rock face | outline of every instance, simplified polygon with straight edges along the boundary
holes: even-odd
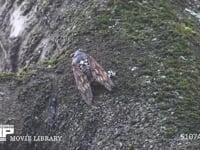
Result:
[[[179,1],[151,0],[147,1],[135,0],[42,0],[0,0],[0,124],[8,124],[15,125],[15,135],[22,135],[38,136],[45,135],[62,136],[62,140],[58,142],[40,142],[36,141],[26,142],[8,142],[0,143],[0,149],[5,150],[75,150],[100,150],[171,149],[199,149],[199,137],[191,134],[199,134],[200,114],[200,87],[199,57],[200,33],[198,13],[199,9],[199,1]],[[76,88],[72,73],[70,53],[79,48],[83,49],[90,54],[107,70],[112,70],[117,73],[113,80],[117,86],[113,92],[109,92],[97,84],[92,85],[94,99],[91,107],[85,104]]]
[[[82,1],[59,0],[53,1],[43,0],[39,1],[33,0],[32,1],[26,0],[17,0],[13,1],[7,0],[9,1],[1,1],[0,12],[0,34],[1,34],[0,38],[1,58],[1,62],[0,71],[16,71],[20,68],[43,61],[50,59],[52,56],[56,56],[61,53],[68,48],[71,43],[71,39],[64,39],[66,38],[70,38],[80,22],[82,21],[76,20],[78,17],[74,19],[74,14],[78,14],[83,15],[82,20],[85,14],[88,18],[91,10],[84,10],[86,5],[90,3]],[[103,1],[101,2],[95,1],[93,5],[98,5],[95,7],[98,7],[105,2]]]

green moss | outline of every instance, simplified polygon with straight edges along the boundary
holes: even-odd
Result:
[[[141,67],[146,66],[149,64],[147,59],[145,58],[140,58],[139,61],[139,63]]]
[[[167,104],[165,103],[164,105],[160,105],[159,108],[161,110],[167,110],[171,108],[173,106],[171,104]]]
[[[134,148],[134,144],[128,144],[128,148],[129,150],[133,150]]]
[[[53,68],[57,67],[58,64],[66,59],[66,57],[69,57],[69,51],[67,50],[68,51],[64,51],[66,52],[58,57],[56,57],[56,56],[51,59],[47,61],[41,62],[43,63],[40,63],[46,67],[50,67],[49,66]]]
[[[191,48],[189,48],[188,43],[187,41],[180,39],[181,40],[177,41],[168,47],[169,48],[165,50],[162,54],[163,57],[169,57],[164,61],[169,61],[166,63],[171,63],[168,65],[172,64],[176,63],[176,64],[180,62],[180,63],[185,61],[181,60],[180,61],[180,57],[187,57],[193,54],[193,50],[192,52]]]
[[[44,6],[45,5],[47,1],[46,0],[42,0],[42,5]]]
[[[188,108],[187,110],[184,106],[185,109],[181,111],[181,110],[177,112],[177,117],[182,120],[186,120],[187,118],[188,121],[192,121],[193,123],[193,125],[189,125],[191,124],[189,122],[185,122],[184,125],[189,126],[187,125],[192,126],[190,127],[197,125],[199,121],[198,121],[200,118],[200,112],[196,111],[190,111]],[[192,129],[195,130],[195,129],[196,128]]]
[[[32,76],[37,74],[37,71],[35,70],[30,70],[26,68],[25,68],[20,71],[15,73],[11,72],[0,72],[0,78],[3,78],[8,79],[21,81],[28,77]]]
[[[43,65],[47,67],[49,67],[49,66],[54,68],[55,67],[57,66],[58,62],[59,62],[57,58],[53,58],[53,59],[46,61],[42,62]]]
[[[166,100],[167,102],[167,99],[175,98],[175,96],[172,92],[171,94],[171,91],[162,91],[158,93],[155,97],[157,102],[162,102]]]
[[[197,33],[196,32],[192,27],[187,26],[183,23],[177,23],[175,27],[174,32],[179,35],[184,37],[188,37],[193,35]]]
[[[154,71],[149,69],[145,69],[144,71],[143,69],[143,73],[144,75],[153,76],[154,72]]]
[[[101,23],[107,25],[109,22],[109,16],[107,15],[102,15],[98,18]]]
[[[171,138],[177,134],[177,132],[173,129],[168,129],[165,131],[165,135],[167,138]]]
[[[8,72],[0,72],[0,77],[15,77],[16,75],[16,73]]]
[[[166,86],[165,84],[163,88],[164,90],[165,91],[172,91],[176,89],[174,86],[175,85],[170,84],[166,84]]]

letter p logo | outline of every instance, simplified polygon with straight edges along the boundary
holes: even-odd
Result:
[[[11,134],[15,133],[14,132],[14,125],[0,125],[0,141],[6,141],[6,135]]]

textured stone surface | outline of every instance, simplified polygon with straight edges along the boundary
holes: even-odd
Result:
[[[0,145],[0,149],[5,150],[112,150],[134,150],[195,149],[199,149],[199,139],[181,139],[181,134],[192,133],[200,134],[199,126],[200,122],[200,88],[199,58],[200,36],[199,20],[184,9],[188,8],[198,14],[199,8],[199,1],[165,0],[158,1],[154,0],[145,1],[117,0],[32,0],[0,0],[0,120],[0,124],[15,124],[15,135],[58,135],[63,137],[62,142],[8,142]],[[109,92],[97,84],[92,85],[94,98],[92,107],[85,104],[76,88],[72,73],[70,53],[79,48],[83,48],[90,54],[107,70],[113,70],[116,74],[113,80],[117,86],[113,92]],[[55,99],[57,103],[55,107],[50,103]]]

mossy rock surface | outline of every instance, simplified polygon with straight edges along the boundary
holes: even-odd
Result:
[[[4,123],[16,124],[16,134],[25,135],[59,135],[63,137],[63,141],[56,143],[47,143],[43,142],[39,143],[4,143],[1,148],[12,150],[14,147],[21,150],[30,149],[47,149],[51,150],[60,149],[100,150],[113,149],[131,150],[136,149],[198,149],[199,144],[197,139],[189,140],[182,140],[181,134],[200,134],[199,126],[200,122],[200,71],[199,73],[200,57],[199,49],[200,43],[200,31],[198,19],[193,16],[184,10],[187,6],[196,10],[195,6],[186,1],[183,2],[179,0],[175,1],[155,0],[144,1],[138,0],[134,1],[128,0],[105,0],[101,1],[74,1],[68,4],[72,7],[65,12],[68,27],[63,29],[61,33],[64,51],[46,61],[32,64],[32,66],[25,68],[19,73],[0,73],[0,100],[2,100],[2,106],[11,109],[5,109],[1,108],[3,114],[0,121]],[[109,92],[99,85],[94,85],[93,90],[94,95],[93,106],[89,106],[85,104],[76,88],[71,68],[71,62],[70,53],[78,48],[82,48],[91,55],[107,70],[112,70],[116,71],[116,78],[112,79],[116,83],[116,88],[113,92]],[[55,127],[49,131],[47,127],[47,122],[49,114],[49,102],[55,98],[58,104],[55,120]],[[59,0],[51,1],[42,0],[43,6],[46,13],[54,13],[46,8],[52,6],[56,7]],[[65,22],[61,22],[59,28],[63,27]],[[73,6],[79,6],[76,10]]]

